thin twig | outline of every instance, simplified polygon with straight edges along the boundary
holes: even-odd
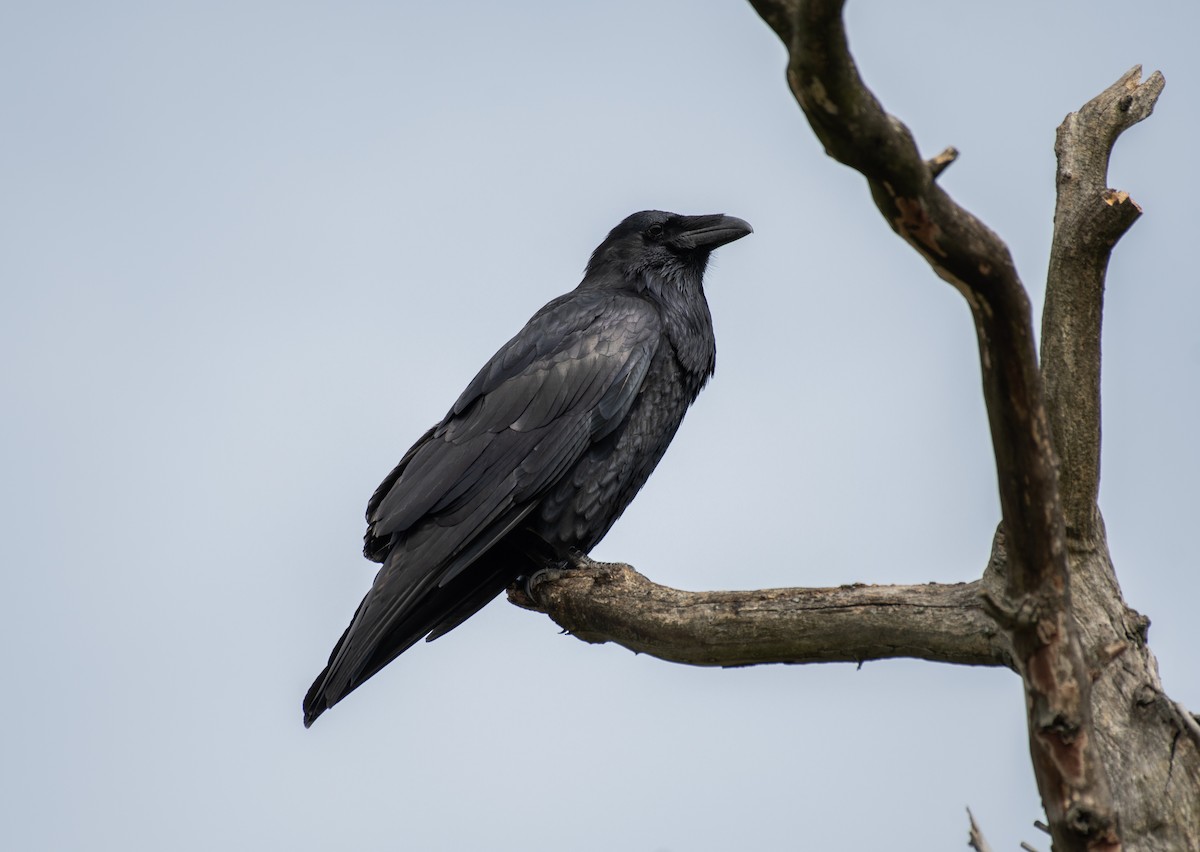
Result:
[[[967,811],[970,823],[968,844],[978,852],[991,852],[991,848],[984,837],[969,807],[968,806]]]

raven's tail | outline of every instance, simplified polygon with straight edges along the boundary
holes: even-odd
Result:
[[[370,591],[360,604],[353,619],[336,644],[325,667],[312,684],[303,701],[304,725],[308,728],[326,710],[340,701],[423,637],[432,641],[460,624],[502,592],[520,574],[521,564],[500,547],[499,552],[489,553],[443,587],[434,585],[410,603],[387,631],[370,648],[358,653],[350,652],[356,637],[369,634],[371,615],[367,610],[375,590]]]
[[[307,729],[326,710],[335,704],[358,684],[352,686],[339,695],[332,694],[331,688],[336,670],[351,631],[359,621],[359,617],[367,602],[365,597],[356,610],[354,617],[335,645],[326,665],[314,681],[307,692],[303,701],[304,725]]]

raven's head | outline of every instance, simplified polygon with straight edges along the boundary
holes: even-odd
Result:
[[[647,277],[679,283],[685,279],[694,278],[698,283],[712,250],[749,234],[754,230],[742,219],[721,214],[694,216],[685,216],[662,211],[642,211],[628,217],[615,227],[593,253],[587,267],[585,278],[617,276],[639,287]]]

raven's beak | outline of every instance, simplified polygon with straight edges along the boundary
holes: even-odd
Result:
[[[682,217],[683,230],[675,240],[682,248],[706,250],[710,251],[752,233],[754,229],[745,221],[736,217],[719,214]]]

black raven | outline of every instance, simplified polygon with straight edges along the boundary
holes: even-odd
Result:
[[[375,491],[368,504],[364,554],[383,566],[303,703],[305,727],[421,638],[435,639],[462,623],[519,577],[563,559],[574,549],[586,553],[596,545],[636,495],[666,450],[687,410],[715,369],[715,339],[701,280],[712,250],[752,232],[745,220],[721,215],[687,216],[646,210],[621,221],[593,253],[578,288],[548,303],[484,366],[441,421],[422,436]]]

